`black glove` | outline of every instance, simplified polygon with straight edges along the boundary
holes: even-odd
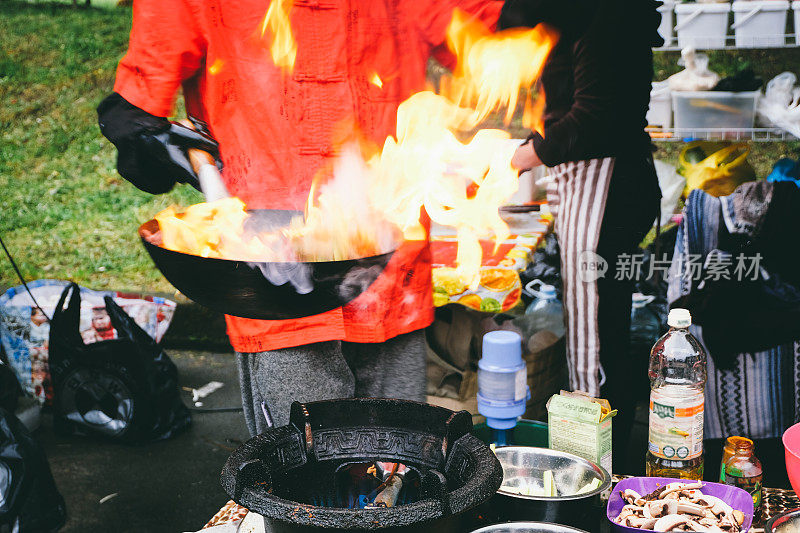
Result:
[[[152,115],[128,102],[117,93],[112,93],[97,107],[99,123],[102,134],[112,142],[118,150],[117,167],[119,174],[143,191],[155,194],[167,192],[178,182],[187,183],[199,189],[199,182],[186,154],[187,149],[196,147],[212,154],[221,166],[218,157],[218,144],[208,133],[206,125],[200,121],[191,119],[197,131],[169,121],[165,118]]]

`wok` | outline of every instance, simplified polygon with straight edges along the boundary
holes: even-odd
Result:
[[[202,257],[170,250],[162,247],[161,236],[157,221],[153,219],[140,226],[139,233],[145,248],[157,267],[171,284],[187,297],[201,305],[219,312],[245,318],[275,320],[299,318],[320,314],[345,305],[363,293],[382,272],[392,257],[393,252],[353,260],[313,262],[252,262]]]

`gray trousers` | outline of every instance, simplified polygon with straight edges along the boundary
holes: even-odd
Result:
[[[425,369],[426,353],[424,331],[419,330],[387,340],[382,343],[367,344],[336,341],[320,342],[297,347],[254,353],[237,353],[244,416],[250,434],[254,436],[264,431],[266,426],[261,404],[265,401],[277,427],[288,424],[291,403],[295,401],[306,402],[330,399],[361,397],[375,397],[425,401],[426,380]]]

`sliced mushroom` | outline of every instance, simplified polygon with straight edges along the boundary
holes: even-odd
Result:
[[[656,518],[632,517],[628,517],[625,525],[641,529],[652,530],[657,520]]]
[[[682,501],[678,501],[676,504],[678,514],[679,513],[686,513],[702,517],[706,516],[707,509],[700,505],[694,503]]]
[[[705,495],[701,498],[709,504],[712,511],[715,515],[728,517],[730,520],[735,522],[733,515],[733,509],[725,502],[719,498],[709,495]]]
[[[630,504],[633,504],[639,506],[643,506],[646,500],[637,492],[631,489],[627,489],[623,492],[622,490],[620,493],[623,499]]]
[[[674,500],[657,500],[653,501],[647,502],[643,508],[644,517],[649,518],[659,518],[668,515],[678,513],[678,502]]]
[[[694,483],[671,483],[666,486],[660,497],[662,499],[676,492],[692,490],[697,489],[701,489],[703,486],[702,482],[696,482]]]
[[[734,519],[738,526],[742,525],[744,521],[744,514],[742,511],[738,510],[733,510],[732,514]]]
[[[686,525],[689,520],[685,515],[672,514],[660,518],[656,521],[653,527],[653,530],[659,532],[665,532],[677,530],[679,526]]]
[[[699,522],[690,520],[687,525],[688,525],[690,531],[693,531],[707,533],[724,533],[724,531],[714,524],[710,524],[706,525]]]
[[[660,495],[666,490],[666,486],[661,486],[663,487],[659,487],[650,493],[644,496],[644,499],[648,501],[659,499],[660,499]]]

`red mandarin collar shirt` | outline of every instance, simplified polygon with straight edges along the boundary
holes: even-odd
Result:
[[[227,189],[253,209],[303,209],[315,174],[332,161],[335,129],[346,121],[355,120],[362,134],[379,145],[394,132],[397,106],[410,95],[425,88],[427,61],[432,55],[449,66],[452,60],[443,41],[454,7],[458,7],[494,26],[503,3],[498,0],[295,0],[289,15],[298,50],[293,70],[285,74],[273,64],[270,54],[271,34],[261,35],[261,25],[270,2],[253,0],[136,0],[129,49],[118,68],[115,89],[124,99],[156,116],[170,116],[178,90],[182,87],[188,113],[203,118],[220,144]],[[366,292],[344,307],[319,315],[293,320],[263,321],[226,316],[229,336],[235,351],[254,352],[290,347],[323,341],[379,342],[429,325],[433,318],[429,248],[426,241],[407,241],[396,251],[384,272]],[[377,73],[382,87],[370,81]]]

